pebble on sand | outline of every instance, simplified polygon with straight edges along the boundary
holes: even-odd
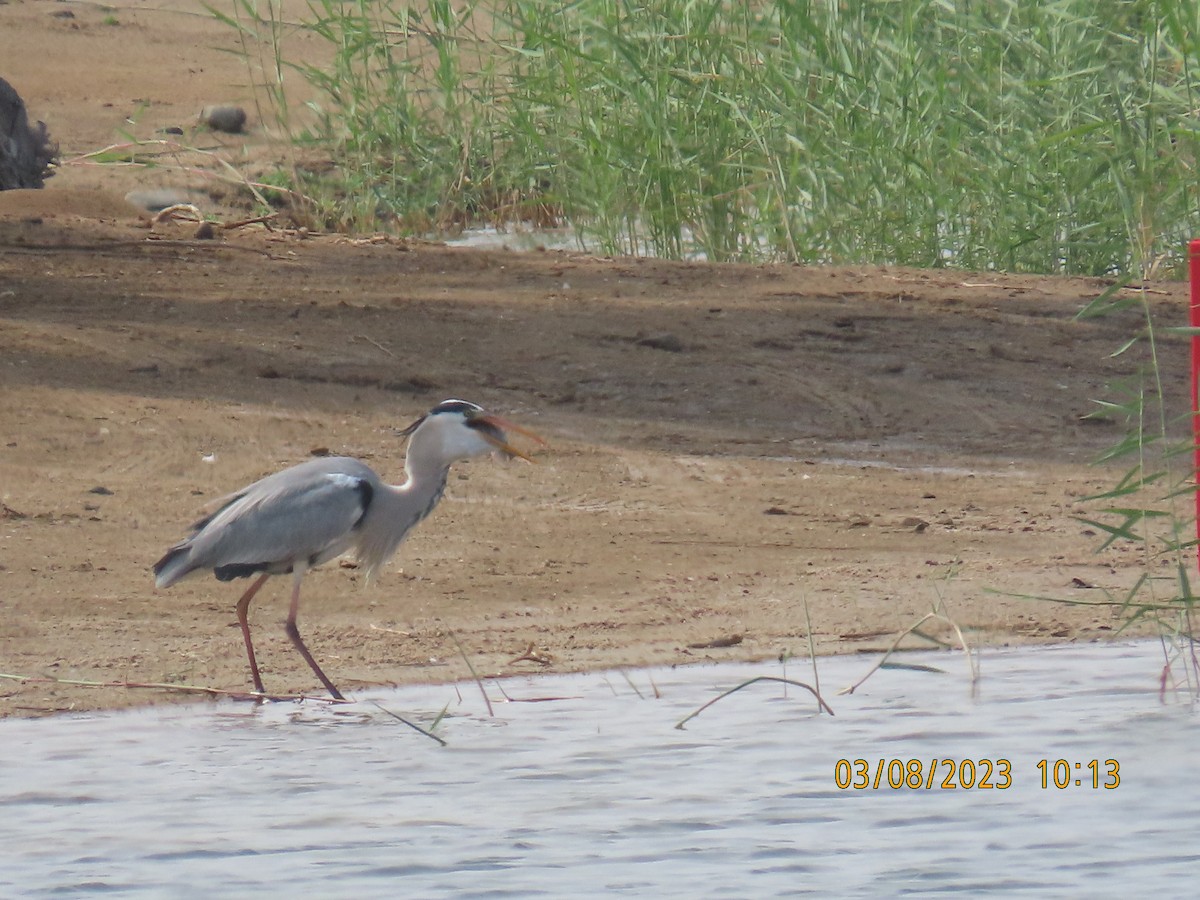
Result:
[[[220,105],[206,106],[202,111],[200,117],[201,122],[212,130],[235,134],[243,132],[247,119],[247,115],[244,109],[238,106]]]

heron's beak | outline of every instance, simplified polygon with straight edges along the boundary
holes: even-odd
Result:
[[[487,441],[509,456],[523,459],[531,463],[536,463],[534,459],[508,442],[507,436],[508,432],[519,434],[532,440],[542,446],[548,446],[547,441],[536,433],[492,414],[484,414],[473,420],[484,427],[479,429],[479,433]]]

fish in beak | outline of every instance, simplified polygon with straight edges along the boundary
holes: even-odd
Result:
[[[547,441],[534,432],[493,414],[481,413],[470,418],[468,423],[489,443],[508,456],[522,459],[535,464],[534,459],[510,443],[507,433],[519,434],[532,440],[540,446],[548,446]]]

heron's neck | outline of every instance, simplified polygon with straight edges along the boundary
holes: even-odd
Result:
[[[373,581],[382,565],[390,558],[412,529],[434,509],[444,493],[449,470],[448,466],[421,469],[406,465],[408,479],[401,485],[385,485],[372,501],[364,525],[357,530],[357,549],[359,561],[364,565],[368,582]]]
[[[443,497],[448,479],[449,465],[437,466],[423,465],[418,461],[410,459],[406,462],[406,481],[396,489],[404,495],[404,505],[412,517],[407,527],[411,528],[429,515]]]

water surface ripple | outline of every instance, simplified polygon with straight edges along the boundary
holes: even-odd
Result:
[[[429,723],[449,703],[438,731],[451,745],[442,749],[365,701],[350,706],[209,704],[0,722],[0,896],[214,897],[285,896],[355,897],[577,897],[610,895],[732,898],[804,895],[868,896],[941,893],[1055,896],[1191,895],[1200,858],[1195,759],[1200,719],[1187,696],[1158,696],[1162,652],[1156,642],[983,651],[980,690],[972,697],[961,655],[904,655],[944,671],[882,670],[853,696],[833,696],[869,669],[865,656],[821,660],[821,679],[837,717],[817,716],[807,693],[762,682],[723,700],[678,731],[674,723],[717,693],[757,674],[779,675],[780,665],[721,665],[506,680],[504,689],[516,702],[498,702],[490,719],[474,684],[426,686],[363,694],[404,716]],[[922,760],[1010,760],[1009,789],[838,789],[834,777],[837,760]],[[1088,763],[1117,759],[1121,781],[1116,790],[1092,789]],[[1071,764],[1069,786],[1053,788],[1053,760]],[[793,660],[787,674],[808,681],[812,670]],[[1041,759],[1050,760],[1051,786],[1041,787]]]

